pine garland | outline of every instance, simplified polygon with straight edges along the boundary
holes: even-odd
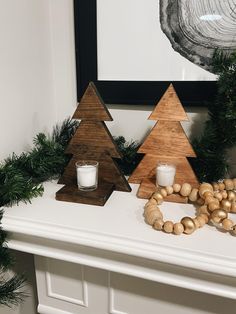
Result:
[[[193,146],[199,158],[192,160],[192,165],[198,177],[201,182],[209,182],[216,181],[225,177],[229,166],[227,160],[227,151],[236,144],[236,52],[229,55],[219,51],[216,51],[213,57],[213,67],[214,71],[218,76],[217,86],[218,86],[216,97],[214,102],[208,104],[208,108],[209,118],[205,125],[205,129],[200,139],[195,139],[193,142]]]
[[[3,231],[1,226],[1,222],[3,211],[0,211],[0,305],[3,305],[11,307],[12,305],[16,305],[20,303],[26,295],[22,290],[24,285],[25,279],[24,275],[19,275],[7,276],[6,271],[11,268],[14,263],[14,259],[10,254],[8,249],[6,245],[6,238],[7,234]]]
[[[56,125],[53,130],[52,136],[46,136],[45,134],[41,133],[36,136],[34,140],[34,146],[31,151],[22,154],[18,156],[14,154],[5,160],[0,166],[0,206],[11,206],[18,203],[20,201],[29,202],[32,198],[43,195],[43,189],[42,182],[56,177],[60,175],[68,161],[68,157],[64,153],[65,148],[73,135],[77,126],[77,122],[67,118],[61,125]]]

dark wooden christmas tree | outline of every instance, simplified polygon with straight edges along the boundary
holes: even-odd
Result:
[[[137,152],[142,153],[146,153],[142,160],[129,178],[129,183],[141,183],[138,191],[137,196],[141,198],[149,198],[156,189],[156,180],[155,176],[156,172],[156,167],[159,162],[175,164],[176,168],[176,172],[175,183],[183,184],[183,183],[187,182],[194,186],[200,185],[186,157],[196,157],[195,152],[190,144],[180,123],[180,121],[188,121],[188,118],[176,93],[172,84],[171,84],[149,117],[150,120],[158,120],[148,136]],[[167,197],[167,201],[187,202],[187,198],[174,194]]]
[[[104,122],[113,120],[94,84],[90,83],[77,108],[73,116],[74,119],[80,119],[81,121],[78,128],[70,142],[65,152],[72,155],[71,159],[58,183],[66,185],[56,193],[56,200],[98,205],[103,206],[113,191],[114,190],[129,192],[131,189],[122,172],[113,158],[120,158],[122,157],[111,135]],[[79,160],[95,160],[99,162],[98,179],[98,188],[94,191],[79,191],[77,185],[77,177],[75,163]]]

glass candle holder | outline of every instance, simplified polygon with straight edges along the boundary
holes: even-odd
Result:
[[[174,182],[176,171],[176,166],[172,164],[164,163],[158,163],[156,170],[156,185],[163,186],[171,186],[175,183]]]
[[[97,189],[98,181],[98,162],[96,161],[81,160],[76,162],[77,179],[78,189],[82,191],[92,191],[96,189]]]

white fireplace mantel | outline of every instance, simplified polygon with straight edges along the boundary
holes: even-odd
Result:
[[[114,192],[104,207],[55,201],[55,192],[61,187],[54,182],[48,182],[44,184],[45,190],[43,197],[34,199],[30,205],[22,203],[11,208],[6,208],[3,220],[3,228],[11,233],[9,244],[9,248],[34,254],[39,260],[43,258],[62,261],[134,277],[200,292],[232,299],[236,299],[236,261],[235,238],[228,233],[220,232],[213,227],[208,225],[190,235],[184,235],[176,236],[153,230],[150,226],[145,223],[143,217],[143,208],[145,201],[136,197],[138,185],[132,185],[132,193]],[[161,207],[165,218],[178,221],[182,216],[194,216],[194,206],[166,202]],[[52,306],[41,300],[39,290],[39,313],[50,313]],[[37,265],[41,265],[39,269],[42,273],[42,261],[36,261],[36,276],[37,274]],[[57,313],[75,313],[72,311],[59,309]]]

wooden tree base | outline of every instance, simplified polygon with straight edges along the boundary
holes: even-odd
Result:
[[[56,200],[62,201],[79,203],[93,205],[104,206],[104,205],[112,193],[114,189],[114,185],[106,182],[100,182],[97,189],[93,191],[86,191],[88,192],[78,190],[78,187],[75,185],[69,185],[65,186],[59,190],[56,194]]]
[[[155,175],[156,167],[159,162],[166,163],[174,164],[176,166],[176,170],[175,183],[182,184],[186,182],[192,185],[192,187],[198,187],[199,183],[197,178],[191,167],[187,158],[183,157],[162,156],[150,154],[146,154],[141,161],[129,178],[129,183],[141,183],[144,179],[149,178],[152,180],[155,180]]]
[[[152,193],[156,191],[157,188],[155,184],[155,180],[151,179],[143,179],[141,183],[137,193],[137,197],[145,199],[149,199],[151,197]],[[172,194],[164,198],[165,201],[170,202],[182,203],[186,203],[188,202],[188,198],[186,197],[184,197],[178,194]]]

